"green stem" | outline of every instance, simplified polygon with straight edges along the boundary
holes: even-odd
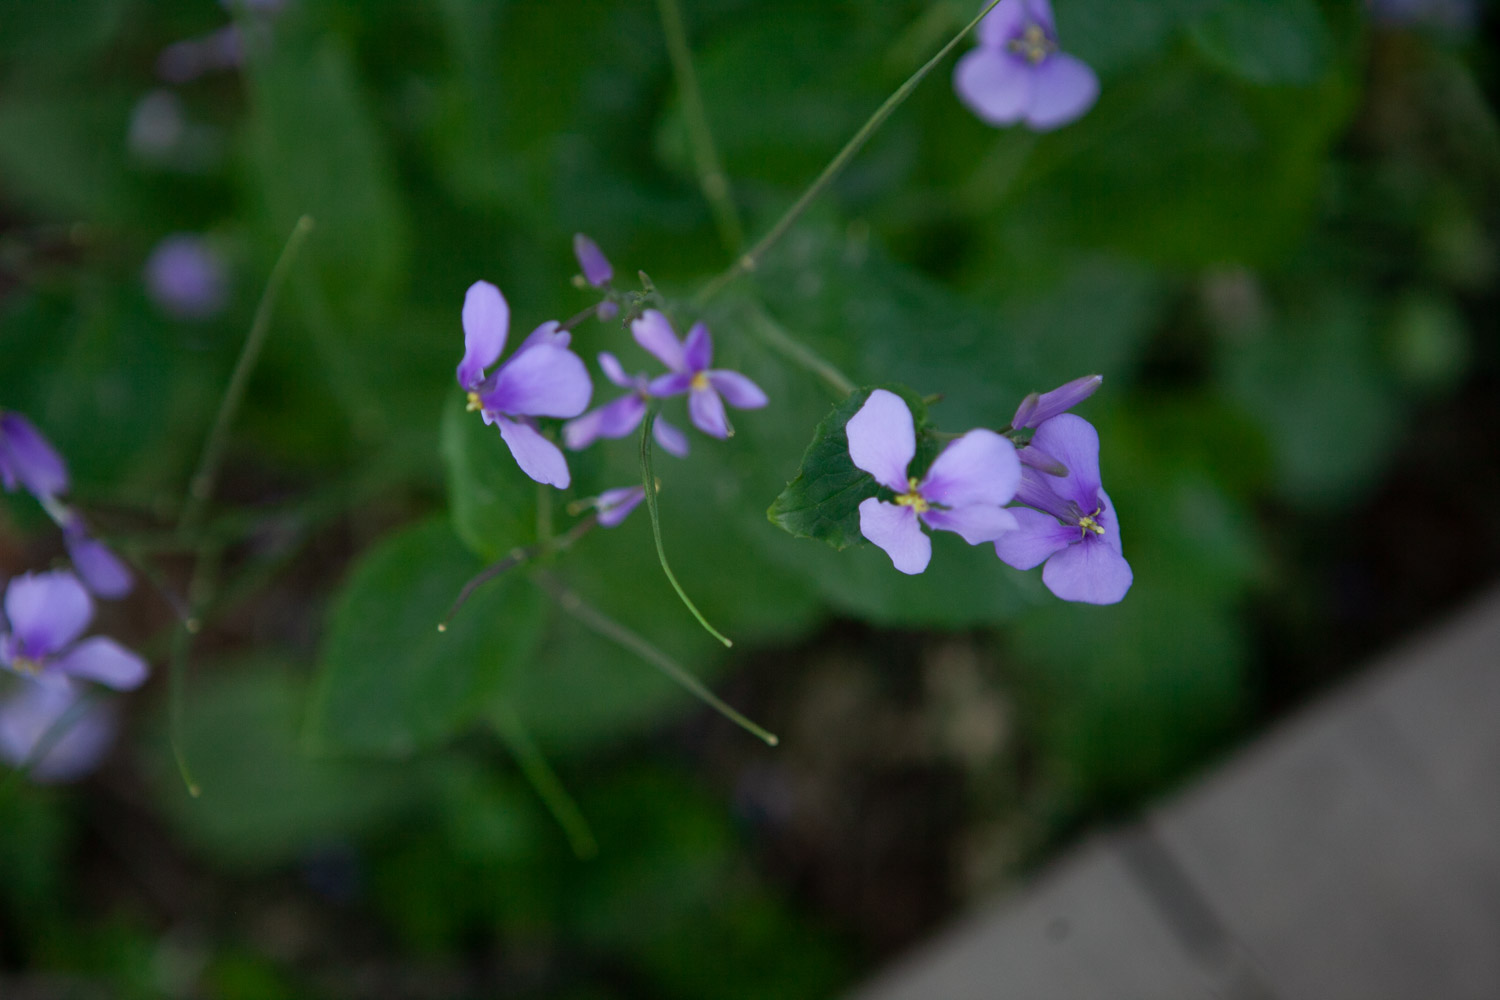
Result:
[[[658,0],[658,9],[683,108],[684,119],[700,185],[713,214],[720,237],[728,253],[735,254],[743,244],[744,237],[727,178],[714,142],[694,69],[681,11],[678,0]]]
[[[723,701],[681,665],[642,637],[598,611],[548,573],[542,572],[535,575],[536,582],[561,608],[597,634],[637,655],[693,694],[720,714],[770,746],[779,745],[778,737],[749,719]]]
[[[178,534],[188,535],[198,526],[210,495],[227,443],[230,426],[242,399],[268,334],[275,302],[301,246],[313,227],[313,219],[304,214],[297,222],[272,270],[210,432],[206,440],[197,468],[189,482],[189,490],[178,521]]]
[[[684,591],[670,567],[665,553],[660,526],[658,503],[656,495],[656,483],[652,463],[652,441],[651,432],[657,415],[654,407],[647,415],[642,426],[640,450],[644,492],[655,540],[655,544],[660,564],[669,582],[684,605],[704,629],[726,647],[732,647],[733,643],[709,623]]]
[[[702,306],[738,277],[755,269],[763,255],[777,243],[815,200],[838,176],[891,114],[905,101],[921,82],[1000,1],[990,0],[979,14],[946,43],[938,52],[892,93],[836,155],[807,189],[760,240],[728,269],[709,282],[696,297],[695,304]]]
[[[537,794],[564,832],[575,855],[583,861],[598,855],[598,844],[584,815],[523,725],[518,715],[507,705],[500,705],[492,714],[494,729]]]
[[[440,632],[445,632],[454,617],[478,588],[506,572],[535,558],[566,551],[597,524],[597,515],[591,515],[573,526],[569,531],[560,536],[515,549],[477,574],[466,583],[443,619],[436,628]]]
[[[795,338],[763,310],[757,310],[755,318],[762,337],[767,344],[804,369],[821,378],[841,399],[852,393],[857,386],[835,366]]]

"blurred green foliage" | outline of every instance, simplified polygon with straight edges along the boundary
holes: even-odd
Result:
[[[1413,436],[1413,415],[1456,392],[1486,353],[1472,318],[1493,283],[1500,140],[1492,110],[1494,49],[1374,27],[1350,0],[1055,0],[1061,44],[1099,71],[1101,101],[1077,123],[1047,136],[985,127],[956,102],[941,66],[757,271],[696,313],[691,294],[728,263],[700,193],[683,115],[652,1],[296,0],[251,35],[246,66],[168,88],[153,69],[162,47],[230,23],[213,2],[0,0],[0,405],[27,413],[69,458],[79,497],[138,559],[173,517],[270,266],[299,215],[317,219],[237,422],[213,531],[226,582],[189,682],[184,744],[205,794],[187,798],[166,749],[165,699],[147,690],[114,765],[76,793],[12,786],[0,794],[0,966],[107,981],[118,995],[340,996],[339,975],[360,964],[393,981],[499,963],[500,972],[455,980],[453,995],[482,995],[496,976],[533,997],[830,996],[871,956],[755,861],[724,797],[662,732],[694,703],[641,659],[575,618],[523,567],[480,589],[441,635],[436,629],[462,585],[485,565],[577,523],[569,504],[641,479],[634,438],[571,455],[573,489],[538,492],[453,386],[463,290],[479,277],[499,284],[513,308],[513,338],[592,303],[571,281],[570,235],[587,230],[626,277],[642,268],[673,302],[677,328],[704,317],[715,333],[715,365],[748,373],[772,398],[724,443],[697,436],[686,462],[657,455],[664,544],[688,594],[737,645],[728,653],[698,628],[661,576],[644,512],[536,562],[559,585],[703,678],[725,678],[860,628],[978,635],[1021,714],[1008,759],[1030,784],[1002,804],[972,785],[975,817],[1022,812],[1041,836],[1134,804],[1200,765],[1255,713],[1253,607],[1317,590],[1272,524],[1337,518],[1366,499]],[[1064,606],[991,553],[940,533],[929,573],[907,579],[869,545],[841,551],[784,533],[765,518],[836,402],[826,365],[858,385],[908,385],[942,431],[1004,426],[1024,394],[1099,371],[1105,388],[1080,411],[1096,423],[1136,585],[1119,607]],[[761,233],[876,106],[974,12],[961,0],[695,0],[684,9],[707,114],[748,230]],[[173,320],[144,291],[141,270],[152,245],[181,230],[209,233],[228,257],[234,289],[220,316]],[[74,862],[102,842],[151,873],[145,842],[187,859],[219,919],[141,894],[90,897],[99,874]],[[489,726],[501,710],[519,718],[561,777],[602,847],[597,861],[580,862]],[[165,87],[180,101],[185,147],[144,155],[130,136],[143,97]],[[619,325],[585,321],[574,333],[580,355],[616,351],[630,372],[654,367]],[[47,532],[9,499],[0,529],[0,570]],[[348,943],[266,950],[264,922],[346,931]],[[147,595],[121,633],[158,653],[171,617]],[[298,900],[284,913],[246,886],[271,884]],[[197,928],[184,940],[160,934],[161,912]]]

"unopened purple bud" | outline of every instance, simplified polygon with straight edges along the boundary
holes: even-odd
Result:
[[[134,587],[134,575],[121,559],[108,547],[88,534],[81,518],[74,514],[64,527],[64,540],[76,572],[90,591],[103,598],[116,599],[126,596]]]
[[[613,489],[602,493],[596,503],[598,524],[605,528],[617,526],[645,499],[645,491],[643,486],[636,486]]]
[[[574,236],[573,249],[586,281],[594,287],[602,287],[610,282],[613,276],[612,266],[595,242],[581,232]]]
[[[1028,445],[1017,449],[1017,456],[1022,464],[1053,476],[1062,477],[1067,475],[1068,471],[1065,465],[1049,454],[1033,446]]]
[[[595,312],[597,318],[602,322],[609,322],[618,316],[619,312],[619,307],[617,303],[611,300],[605,300],[599,304]]]
[[[1012,422],[1012,427],[1016,429],[1037,427],[1044,422],[1069,410],[1091,396],[1099,387],[1102,382],[1102,375],[1091,375],[1076,379],[1041,395],[1031,394],[1020,405]]]
[[[68,487],[68,473],[62,458],[41,433],[21,414],[10,411],[0,411],[0,481],[7,491],[13,491],[18,484],[38,498],[52,496],[65,492]]]
[[[180,233],[165,237],[152,252],[145,266],[145,280],[150,295],[164,311],[176,317],[190,319],[207,319],[219,313],[226,303],[228,295],[227,268],[221,255],[203,238],[193,234]]]

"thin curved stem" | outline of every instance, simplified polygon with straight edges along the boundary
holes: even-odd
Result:
[[[564,832],[575,855],[581,860],[589,860],[598,855],[598,843],[583,813],[524,726],[519,716],[507,705],[501,705],[492,712],[492,721],[496,733],[508,749],[520,770]]]

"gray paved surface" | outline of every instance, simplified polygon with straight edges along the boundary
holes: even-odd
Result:
[[[1136,1000],[1215,997],[1246,1000],[1500,1000],[1500,594],[1498,589],[1455,618],[1392,653],[1347,687],[1297,715],[1136,825],[1096,838],[1058,862],[1025,891],[955,928],[857,992],[854,1000]]]

